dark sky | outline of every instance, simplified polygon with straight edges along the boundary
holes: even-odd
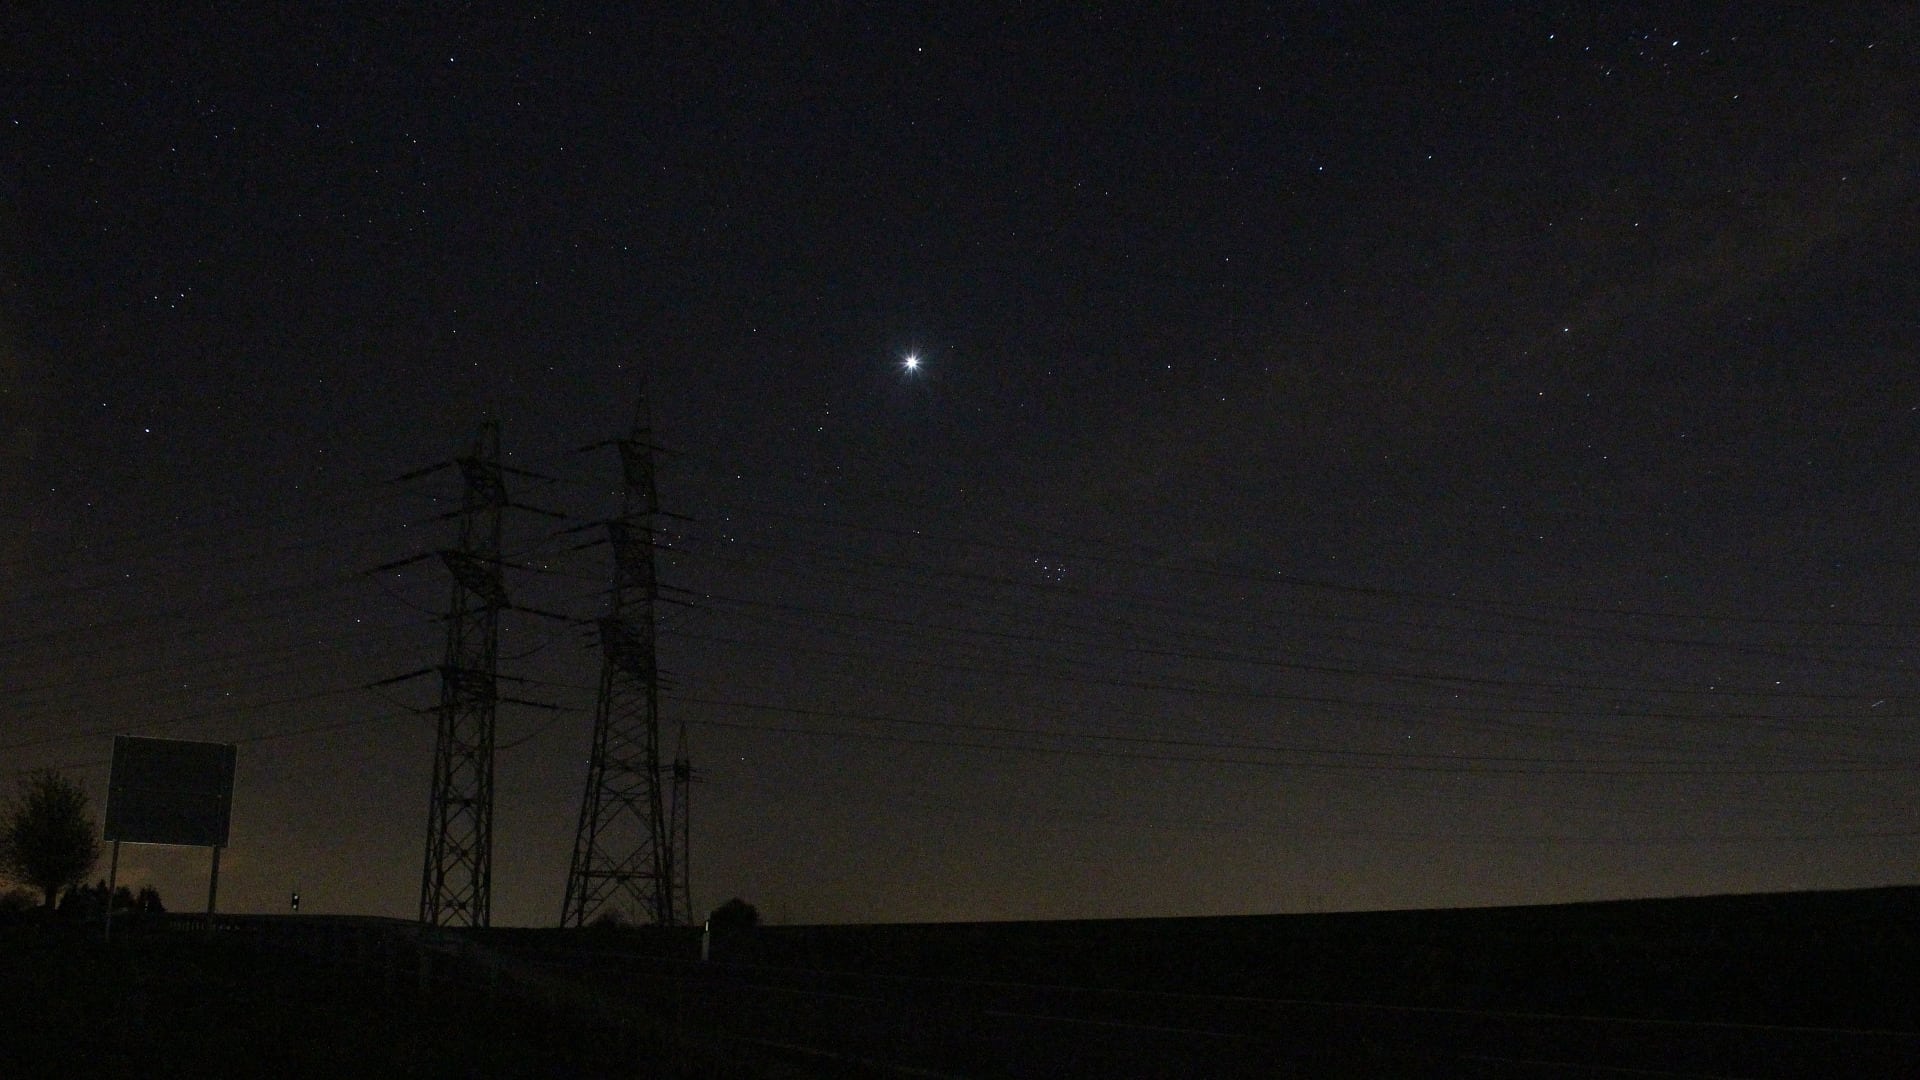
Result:
[[[814,5],[622,15],[442,5],[301,16],[231,4],[160,15],[7,16],[0,111],[0,771],[67,766],[102,800],[112,732],[240,741],[239,793],[221,906],[276,911],[297,885],[309,911],[414,914],[434,740],[428,682],[359,688],[438,661],[449,584],[429,563],[374,576],[371,567],[452,544],[450,474],[390,481],[461,451],[490,407],[512,464],[557,478],[519,483],[517,498],[587,521],[612,512],[615,462],[574,448],[623,433],[647,378],[673,525],[660,572],[699,598],[662,616],[667,720],[692,726],[695,908],[741,894],[777,921],[1159,915],[1427,906],[1913,882],[1920,827],[1916,467],[1920,462],[1920,15],[1907,4],[1394,5],[1348,4],[1131,17],[1025,4],[1012,13]],[[494,921],[556,921],[584,773],[596,660],[580,630],[509,614],[501,665],[561,712],[502,707]],[[522,603],[590,618],[608,576],[604,549],[568,552],[553,520],[517,514],[508,547],[545,571],[508,580]],[[205,852],[132,848],[122,874],[190,908],[204,886]]]

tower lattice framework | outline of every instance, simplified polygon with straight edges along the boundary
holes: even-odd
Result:
[[[419,920],[427,925],[487,927],[490,920],[495,731],[500,613],[509,605],[502,576],[501,518],[508,501],[501,467],[498,422],[490,419],[483,424],[470,453],[456,461],[464,481],[458,547],[438,553],[453,579],[441,680],[437,736],[419,912]]]
[[[588,771],[563,905],[562,926],[583,926],[605,908],[639,914],[658,925],[677,925],[691,919],[688,867],[690,774],[684,725],[679,729],[670,766],[663,765],[655,618],[659,594],[654,555],[659,510],[655,479],[652,435],[643,396],[631,435],[611,443],[619,452],[623,478],[622,514],[605,525],[614,563],[607,614],[599,620],[601,667]]]

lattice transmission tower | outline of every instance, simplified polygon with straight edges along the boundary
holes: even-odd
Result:
[[[692,907],[690,883],[690,831],[691,785],[695,779],[689,758],[687,725],[683,717],[676,725],[676,744],[672,767],[673,783],[668,822],[670,879],[674,898],[674,915],[679,922],[690,925],[698,922]]]
[[[599,621],[601,668],[587,777],[563,904],[562,926],[583,926],[606,906],[640,913],[657,925],[677,925],[691,919],[688,861],[691,769],[687,759],[685,725],[679,726],[671,765],[663,768],[655,614],[661,596],[653,557],[658,518],[669,516],[659,510],[648,407],[643,393],[630,436],[607,443],[619,450],[624,491],[620,516],[604,524],[614,560],[607,612]]]
[[[508,501],[500,458],[498,421],[485,420],[469,454],[455,461],[464,480],[458,547],[438,552],[453,580],[441,677],[437,736],[419,912],[420,921],[428,925],[486,927],[490,920],[495,731],[500,613],[509,606],[502,573],[501,518]]]

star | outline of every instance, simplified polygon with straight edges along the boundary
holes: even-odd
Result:
[[[904,371],[911,374],[918,371],[920,364],[920,359],[916,354],[910,353],[902,358],[902,366]]]

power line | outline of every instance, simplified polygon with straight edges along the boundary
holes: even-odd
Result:
[[[1920,632],[1920,624],[1865,620],[1786,618],[1699,612],[1683,612],[1532,601],[1525,602],[1326,581],[1217,560],[1189,562],[1151,561],[1099,551],[1064,552],[1059,549],[990,540],[978,537],[808,515],[768,507],[717,502],[712,505],[716,511],[755,514],[814,525],[945,545],[1032,555],[1058,557],[1158,573],[1175,572],[1269,585],[1281,585],[1357,597],[1414,600],[1443,606],[1488,611],[1516,617],[1543,611],[1612,618],[1664,619],[1671,622],[1886,630],[1904,633]],[[1044,534],[1095,548],[1111,548],[1111,542],[1043,527],[1028,526]],[[930,505],[905,503],[914,508],[945,515],[946,509]],[[875,501],[900,503],[881,497]]]
[[[101,684],[243,660],[254,660],[253,667],[290,655],[341,651],[370,638],[403,630],[414,630],[428,623],[426,619],[366,627],[335,638],[332,644],[324,645],[301,644],[281,647],[234,650],[127,670],[95,672],[65,679],[13,687],[10,692],[25,695],[50,690],[97,686]],[[278,672],[286,669],[276,666]]]
[[[161,730],[196,721],[287,705],[304,703],[363,691],[363,685],[332,688],[227,706],[204,709],[156,720],[147,720],[103,726],[0,744],[0,751],[10,751],[125,733]]]
[[[1790,651],[1788,644],[1775,642],[1726,641],[1647,634],[1555,620],[1551,625],[1533,617],[1523,621],[1537,625],[1523,627],[1434,622],[1295,607],[1287,609],[1287,617],[1296,622],[1355,622],[1397,631],[1419,631],[1456,636],[1461,634],[1559,642],[1580,641],[1615,644],[1627,642],[1652,646],[1727,650],[1782,659],[1816,659],[1822,662],[1907,674],[1911,669],[1807,652],[1803,645]],[[839,564],[842,568],[860,572],[877,568],[1001,587],[1041,594],[1098,600],[1130,610],[1145,608],[1157,617],[1204,618],[1211,625],[1228,625],[1272,632],[1290,629],[1267,619],[1250,618],[1215,609],[1200,614],[1132,591],[1057,582],[1025,580],[1002,574],[993,574],[887,559],[868,552],[811,545],[798,549],[749,540],[734,541],[729,538],[723,546],[737,546]],[[1851,652],[1892,652],[1906,648],[1903,643],[1881,645],[1825,646]],[[682,548],[696,557],[750,565],[714,552]],[[1345,638],[1361,645],[1409,648],[1405,642],[1384,643],[1375,638]],[[1076,560],[1075,554],[1057,553],[1050,558],[1062,564]],[[933,590],[933,584],[910,580],[902,583]],[[749,564],[766,570],[768,564]]]
[[[1791,767],[1726,766],[1683,762],[1589,762],[1573,758],[1532,758],[1489,755],[1461,756],[1328,749],[1239,742],[1040,729],[798,707],[740,700],[682,696],[685,703],[808,717],[1036,738],[1060,738],[1201,750],[1252,751],[1293,755],[1286,760],[1114,750],[1103,748],[900,737],[884,733],[759,725],[710,719],[695,721],[705,725],[822,736],[895,741],[918,745],[1174,763],[1343,772],[1414,772],[1489,776],[1704,777],[1801,776],[1920,772],[1920,763],[1885,765],[1854,763]],[[1307,760],[1299,755],[1359,759],[1351,761]]]
[[[899,617],[708,593],[707,600],[746,607],[778,610],[1026,644],[1068,644],[1142,656],[1227,663],[1352,678],[1370,678],[1433,684],[1628,695],[1664,695],[1717,698],[1858,701],[1866,694],[1773,690],[1754,688],[1644,687],[1545,682],[1478,676],[1452,672],[1387,669],[1371,670],[1339,665],[1291,661],[1266,657],[1159,648],[1107,642],[1065,642],[1041,635],[976,627],[935,624]]]

